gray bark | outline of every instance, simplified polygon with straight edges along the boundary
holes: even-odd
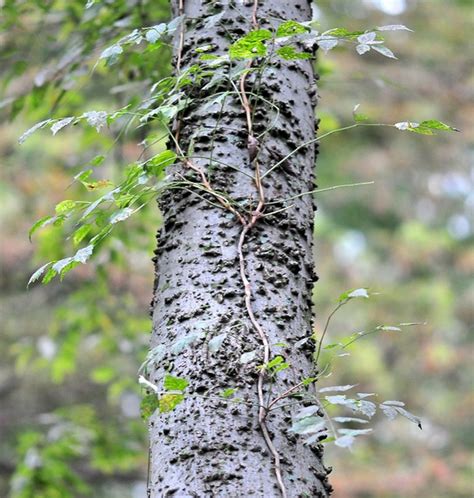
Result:
[[[190,381],[185,400],[170,413],[155,413],[150,420],[150,463],[149,492],[150,497],[280,497],[273,460],[258,424],[257,366],[263,364],[262,341],[250,321],[244,302],[244,290],[240,274],[237,246],[242,226],[233,214],[216,204],[212,196],[191,190],[169,190],[159,201],[164,225],[158,236],[155,289],[152,310],[153,321],[152,348],[163,345],[167,351],[162,359],[154,364],[150,379],[160,387],[166,372]],[[266,213],[293,204],[291,208],[260,219],[245,239],[244,254],[252,292],[252,307],[272,346],[272,358],[280,353],[291,366],[272,382],[267,378],[265,391],[275,397],[296,384],[303,378],[314,374],[310,341],[299,347],[295,343],[310,336],[312,331],[312,290],[315,279],[312,251],[314,206],[310,195],[303,196],[286,203],[282,200],[314,189],[315,144],[311,144],[293,155],[263,181],[267,204]],[[254,166],[249,158],[245,115],[237,94],[229,95],[222,110],[220,103],[206,109],[206,93],[197,90],[181,119],[179,142],[184,151],[193,142],[193,162],[205,171],[214,189],[227,193],[249,212],[257,206],[258,198],[253,178]],[[265,70],[261,79],[249,75],[246,86],[277,105],[281,114],[272,129],[261,139],[258,160],[263,172],[301,144],[315,138],[315,79],[310,61],[282,62]],[[300,403],[272,411],[266,420],[274,445],[282,459],[282,475],[289,497],[328,497],[330,491],[320,445],[304,446],[300,438],[290,432],[291,414],[304,406]],[[213,54],[226,54],[230,42],[251,30],[252,5],[245,2],[184,0],[184,7],[187,18],[182,68],[197,62],[196,47],[213,43]],[[305,21],[312,19],[308,0],[260,0],[257,14],[259,27],[270,29],[286,19]],[[276,118],[274,107],[253,101],[255,135],[264,132]],[[177,354],[171,352],[178,339],[201,332],[201,337]],[[197,175],[182,163],[172,173],[200,182]],[[214,336],[228,334],[217,352],[209,352],[208,343]],[[225,388],[236,388],[240,404],[218,396]],[[247,365],[240,362],[241,354],[257,351],[257,357]],[[224,12],[218,26],[208,22],[209,17]],[[201,158],[210,156],[211,150],[216,162]],[[224,84],[217,90],[231,89]]]

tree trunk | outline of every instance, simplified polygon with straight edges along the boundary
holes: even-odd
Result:
[[[258,190],[257,168],[262,175],[301,144],[315,140],[315,78],[310,60],[278,62],[232,83],[225,79],[210,90],[195,90],[173,131],[178,134],[179,148],[190,153],[189,160],[173,167],[172,175],[204,184],[207,179],[211,188],[229,197],[194,188],[168,190],[159,201],[164,221],[157,241],[155,290],[152,305],[153,326],[152,349],[159,352],[149,379],[161,388],[166,373],[188,380],[185,399],[170,413],[155,412],[150,421],[150,456],[149,497],[328,497],[330,492],[320,444],[304,446],[300,437],[289,431],[293,414],[304,406],[304,400],[295,404],[295,398],[281,399],[269,413],[261,406],[260,387],[266,404],[314,373],[310,338],[312,331],[312,291],[314,279],[312,248],[314,206],[310,195],[284,200],[313,189],[314,142],[299,149],[260,182],[263,192]],[[229,43],[257,27],[272,29],[285,20],[307,21],[312,18],[308,0],[260,0],[255,12],[253,2],[184,0],[184,6],[174,5],[175,14],[186,14],[186,31],[176,37],[175,58],[182,70],[200,60],[195,48],[211,44],[213,55],[228,54]],[[258,367],[280,354],[291,366],[274,376]],[[209,105],[209,93],[229,90],[227,98]],[[243,100],[248,97],[253,119],[250,128]],[[220,394],[229,387],[237,390],[226,399]],[[268,340],[270,352],[263,345]]]

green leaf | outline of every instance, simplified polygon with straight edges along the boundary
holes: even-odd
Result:
[[[229,49],[229,54],[231,58],[238,58],[245,59],[265,56],[267,52],[267,48],[263,41],[271,39],[272,35],[270,31],[265,29],[261,29],[252,31],[232,44]]]
[[[147,161],[145,165],[145,170],[150,173],[157,177],[161,175],[167,167],[173,164],[176,160],[177,156],[175,152],[168,150],[162,152],[156,156]]]
[[[109,47],[104,50],[100,55],[99,59],[105,59],[107,65],[111,65],[117,62],[119,55],[123,53],[123,49],[120,44],[116,44],[114,45]]]
[[[90,161],[88,162],[93,166],[100,166],[103,162],[104,161],[106,156],[104,155],[97,155]]]
[[[184,394],[167,394],[160,395],[159,402],[159,409],[161,413],[166,413],[171,411],[184,400]]]
[[[111,216],[109,221],[111,224],[115,224],[119,222],[123,221],[130,217],[133,213],[135,211],[131,208],[127,207],[118,211]]]
[[[236,389],[234,388],[228,388],[220,392],[220,396],[224,398],[228,398],[232,396],[236,391]]]
[[[291,426],[290,431],[300,435],[311,434],[317,433],[325,430],[325,423],[320,417],[310,416],[309,417],[305,417],[298,420]]]
[[[165,390],[170,391],[184,391],[187,386],[188,386],[189,382],[185,379],[166,374],[164,378],[164,386]]]
[[[54,122],[54,123],[50,128],[53,135],[54,135],[63,128],[68,125],[73,121],[74,121],[75,117],[68,117],[61,119]]]
[[[160,24],[156,25],[149,28],[146,32],[145,37],[148,42],[152,44],[156,43],[167,30],[167,26],[164,22]]]
[[[72,200],[64,200],[62,201],[56,205],[55,210],[56,214],[63,214],[68,212],[72,210],[76,207],[76,202]]]
[[[93,243],[77,251],[73,258],[74,261],[80,263],[86,263],[93,253],[94,247]]]
[[[41,218],[33,224],[29,231],[29,240],[31,241],[32,236],[38,229],[48,225],[54,222],[56,218],[52,216],[46,216]]]
[[[140,411],[142,419],[146,421],[160,406],[160,402],[156,394],[152,393],[145,396],[142,400],[140,406]]]
[[[345,292],[341,294],[338,298],[338,302],[341,302],[349,299],[358,298],[369,298],[368,288],[359,288],[357,289],[353,289]]]
[[[285,359],[281,356],[276,356],[276,357],[269,362],[268,361],[267,368],[271,369],[282,363],[284,360]]]
[[[88,224],[85,224],[78,228],[74,233],[72,237],[73,239],[73,244],[76,246],[84,239],[91,230],[92,226]]]
[[[276,50],[276,52],[279,56],[285,60],[308,59],[312,56],[308,53],[304,52],[298,52],[294,47],[290,46],[284,46]]]
[[[49,262],[41,267],[33,273],[29,280],[27,284],[27,288],[28,287],[42,276],[46,269],[51,263]]]
[[[369,118],[367,115],[359,113],[357,111],[360,106],[360,104],[358,104],[354,107],[353,112],[353,117],[355,122],[358,123],[364,122],[369,120]]]
[[[311,30],[307,27],[297,22],[292,20],[288,20],[278,26],[276,34],[276,38],[291,36],[308,32]]]
[[[437,120],[426,120],[419,123],[419,128],[427,128],[432,130],[449,131],[456,131],[458,132],[459,130],[455,128]]]
[[[410,29],[403,25],[398,24],[396,25],[389,25],[381,26],[377,27],[377,30],[382,31],[389,31],[404,30],[412,32],[414,31]]]
[[[52,120],[48,119],[40,122],[36,124],[32,127],[22,134],[18,140],[19,144],[23,144],[27,138],[33,134],[36,131],[43,128],[51,122]]]
[[[357,386],[358,385],[339,385],[335,386],[332,386],[319,389],[319,392],[344,392],[349,390]]]
[[[42,280],[42,284],[46,284],[50,282],[54,277],[57,273],[54,269],[53,267],[50,267],[44,276]]]

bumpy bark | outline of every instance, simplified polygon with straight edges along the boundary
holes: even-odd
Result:
[[[153,325],[152,348],[163,344],[167,353],[153,366],[151,380],[160,386],[166,371],[190,381],[185,400],[171,413],[155,413],[150,422],[151,457],[149,491],[150,497],[279,497],[280,493],[275,476],[273,460],[258,425],[257,366],[262,364],[262,342],[250,322],[244,303],[244,290],[239,271],[237,245],[242,226],[233,214],[218,206],[212,196],[187,190],[170,190],[159,200],[164,219],[156,253],[156,283],[152,307]],[[301,340],[310,337],[312,325],[311,294],[315,279],[312,252],[314,206],[310,195],[284,203],[284,199],[313,189],[315,146],[311,144],[293,155],[263,181],[267,204],[266,213],[291,205],[290,209],[260,219],[247,236],[243,251],[253,294],[252,307],[272,346],[272,356],[280,354],[292,365],[272,383],[267,382],[264,389],[276,396],[312,373],[311,344]],[[179,137],[180,147],[186,151],[193,142],[193,163],[205,171],[215,189],[227,193],[249,211],[255,208],[258,198],[253,178],[254,170],[247,148],[247,127],[241,102],[235,93],[210,108],[207,104],[208,91],[197,91],[181,119]],[[274,107],[259,101],[253,102],[255,135],[270,129],[260,140],[259,164],[264,172],[301,144],[315,138],[315,79],[310,61],[297,61],[266,68],[262,78],[247,77],[246,87],[277,105],[280,111],[278,120]],[[212,44],[214,54],[226,54],[230,42],[251,30],[252,6],[245,2],[185,0],[186,32],[182,54],[182,69],[197,62],[196,47]],[[267,423],[274,444],[282,459],[282,474],[289,497],[327,497],[330,492],[320,446],[304,446],[300,438],[290,432],[291,414],[302,405],[277,408],[268,416]],[[305,21],[311,18],[309,1],[305,0],[259,0],[257,15],[259,27],[271,29],[286,19]],[[177,339],[201,332],[201,337],[178,353],[172,351]],[[239,404],[219,397],[219,392],[228,387],[238,389]],[[200,181],[199,176],[181,163],[172,173]],[[214,336],[228,334],[217,352],[209,352],[208,343]],[[241,354],[257,351],[256,359],[246,364],[240,362]],[[218,91],[234,89],[223,82]],[[212,155],[215,161],[201,158]]]

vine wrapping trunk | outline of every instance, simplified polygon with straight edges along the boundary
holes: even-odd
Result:
[[[160,387],[166,372],[189,381],[185,399],[170,413],[155,413],[150,420],[150,459],[149,496],[156,498],[166,496],[187,497],[302,496],[327,497],[330,491],[320,445],[304,446],[301,439],[290,431],[291,416],[305,405],[301,402],[273,403],[271,412],[264,409],[256,385],[262,383],[266,406],[313,374],[311,341],[312,325],[312,288],[315,280],[312,251],[314,206],[310,196],[296,197],[290,205],[283,200],[314,189],[313,171],[316,152],[314,142],[295,153],[259,183],[257,165],[262,175],[299,145],[315,138],[314,108],[317,88],[310,60],[283,61],[259,65],[257,61],[249,70],[241,87],[223,74],[211,93],[227,92],[223,98],[209,101],[208,79],[194,87],[175,127],[176,147],[188,155],[188,160],[174,166],[169,174],[201,183],[206,189],[169,189],[159,200],[164,225],[158,236],[154,298],[152,304],[153,328],[151,348],[163,346],[164,356],[151,367],[150,380]],[[226,55],[230,44],[257,25],[270,30],[287,19],[303,22],[312,19],[309,1],[263,0],[257,3],[174,1],[175,15],[186,15],[185,30],[176,37],[175,58],[181,71],[200,61],[196,48],[211,45],[213,55]],[[280,354],[291,367],[274,376],[262,366],[265,362],[261,331],[270,347],[270,359]],[[238,63],[214,71],[232,75]],[[247,98],[252,112],[250,129],[244,103]],[[220,395],[229,387],[237,391],[230,397]],[[254,135],[258,141],[258,151],[249,152],[248,145],[255,146]],[[262,199],[260,186],[266,202],[261,213],[258,207]],[[210,341],[219,336],[219,347],[210,347]],[[281,484],[278,477],[278,458],[281,466]],[[223,194],[233,208],[226,208]]]

